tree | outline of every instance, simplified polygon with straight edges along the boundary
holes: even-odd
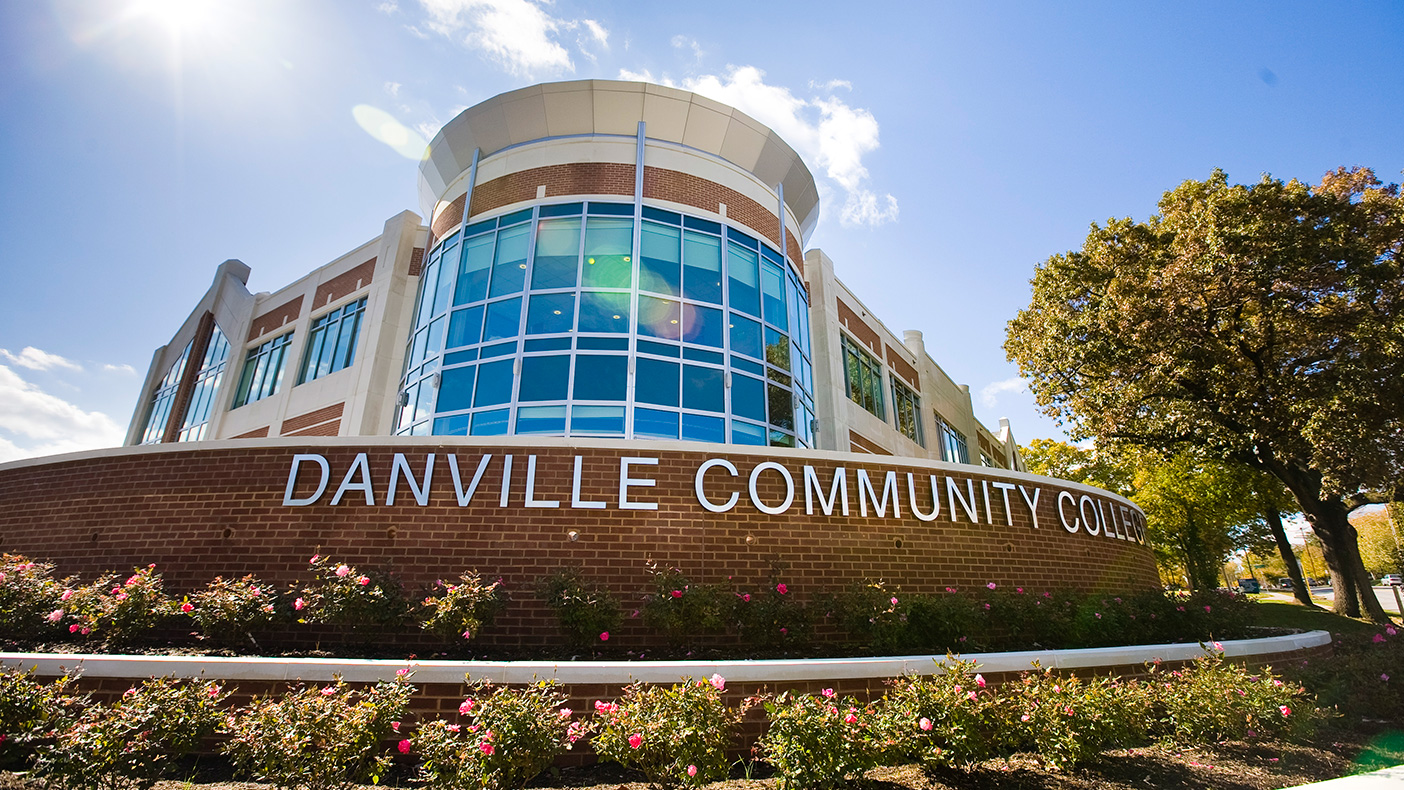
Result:
[[[1363,562],[1370,573],[1375,576],[1401,572],[1399,563],[1401,556],[1400,546],[1389,513],[1385,508],[1362,510],[1352,514],[1351,521],[1358,531]]]
[[[1219,586],[1220,569],[1231,551],[1240,545],[1253,525],[1261,523],[1253,488],[1252,474],[1244,467],[1182,453],[1163,461],[1146,456],[1137,467],[1135,500],[1145,513],[1148,533],[1163,565],[1180,565],[1192,589],[1213,589]]]
[[[1020,448],[1020,454],[1029,472],[1094,486],[1128,497],[1133,494],[1132,481],[1135,468],[1116,452],[1092,447],[1084,448],[1056,440],[1039,438]]]
[[[1204,181],[1187,181],[1161,198],[1158,214],[1143,223],[1118,218],[1092,227],[1081,251],[1049,257],[1035,272],[1032,303],[1010,323],[1006,346],[1045,412],[1070,423],[1075,435],[1170,451],[1185,447],[1261,470],[1278,479],[1293,495],[1320,540],[1332,576],[1337,613],[1387,618],[1370,589],[1346,499],[1362,491],[1392,489],[1404,450],[1404,203],[1396,185],[1381,186],[1371,171],[1338,169],[1316,187],[1264,177],[1254,186],[1231,185],[1219,169]]]

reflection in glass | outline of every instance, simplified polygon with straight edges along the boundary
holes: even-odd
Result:
[[[565,406],[541,406],[527,407],[518,408],[517,417],[516,434],[520,435],[529,434],[540,434],[561,435],[565,434]]]
[[[480,342],[482,333],[484,306],[480,305],[468,309],[455,311],[451,314],[448,333],[448,341],[446,347],[451,349]]]
[[[576,405],[571,408],[571,434],[576,435],[623,436],[625,431],[625,410],[623,406]]]
[[[539,221],[535,258],[533,263],[531,284],[533,289],[572,288],[576,286],[579,263],[581,218],[576,217],[543,220]]]
[[[680,367],[679,363],[640,357],[636,362],[636,370],[635,401],[664,406],[678,406],[680,387],[679,383]]]
[[[440,412],[456,411],[469,408],[471,405],[476,368],[471,365],[464,367],[447,369],[442,372],[438,408]]]
[[[692,365],[683,365],[683,384],[682,391],[684,408],[704,411],[725,412],[724,371],[717,368],[709,368]]]
[[[563,333],[571,331],[574,325],[574,313],[575,293],[534,294],[530,297],[527,320],[526,335]]]
[[[482,406],[504,404],[510,402],[513,388],[513,360],[507,359],[480,365],[474,402],[474,406]]]
[[[678,340],[681,335],[681,305],[676,301],[641,295],[639,299],[639,313],[638,332],[640,336],[654,337],[667,340]]]
[[[626,394],[628,357],[620,355],[597,355],[581,354],[576,357],[573,400],[591,400],[624,401]]]
[[[465,245],[455,291],[454,304],[459,305],[483,300],[487,294],[488,274],[493,258],[495,234],[489,233],[468,240]]]
[[[760,317],[760,296],[759,287],[758,256],[756,252],[748,250],[733,243],[728,243],[728,268],[730,306],[754,316]]]
[[[684,271],[683,294],[686,298],[718,304],[722,304],[722,273],[720,239],[715,237],[687,230],[684,234]]]
[[[642,226],[641,241],[641,261],[640,290],[677,296],[680,289],[681,275],[680,232],[678,228],[645,221]]]
[[[619,288],[630,288],[632,280],[632,239],[633,223],[631,219],[589,217],[586,226],[582,284],[586,287]]]
[[[521,297],[490,303],[487,307],[487,311],[483,337],[484,343],[499,339],[516,337],[519,333]]]
[[[634,437],[639,438],[672,439],[679,439],[679,415],[675,412],[637,407],[634,411]]]
[[[687,342],[719,348],[723,347],[723,332],[724,326],[723,311],[689,304],[683,306],[683,322],[684,330],[683,339]]]
[[[583,292],[581,296],[578,331],[584,333],[616,333],[627,334],[629,330],[630,304],[630,295],[626,293],[596,292]]]
[[[570,355],[524,357],[521,362],[521,383],[519,387],[518,400],[523,402],[565,400],[567,396],[570,364]]]

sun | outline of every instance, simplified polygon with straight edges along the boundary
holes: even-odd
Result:
[[[159,24],[172,38],[184,38],[192,34],[212,30],[217,26],[222,6],[227,4],[216,0],[133,0],[127,5],[126,16],[131,20]]]

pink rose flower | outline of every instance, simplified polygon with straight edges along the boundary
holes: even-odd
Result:
[[[69,626],[69,633],[76,633],[79,629],[80,625],[74,624]]]
[[[922,717],[919,722],[919,728],[924,731],[930,731],[933,727],[932,723],[929,718]]]
[[[336,688],[329,686],[321,688],[321,693],[325,696],[330,696],[335,694]]]
[[[479,745],[480,752],[485,756],[490,756],[494,754],[495,750],[494,745],[487,741],[483,741]]]
[[[826,698],[832,698],[836,696],[834,690],[831,688],[826,688],[821,691],[821,695]]]
[[[57,623],[64,617],[64,610],[61,609],[57,609],[48,614],[45,619],[52,623]]]
[[[892,597],[890,600],[890,604],[893,606],[897,606],[899,602],[897,597]]]
[[[475,706],[474,700],[470,698],[464,700],[464,702],[460,704],[459,709],[460,715],[469,715]]]
[[[363,575],[359,577],[358,582],[360,586],[367,586],[370,582],[369,578]]]
[[[687,768],[687,773],[689,777],[695,777],[697,772],[697,767],[691,763]]]
[[[1284,705],[1279,707],[1280,712],[1285,718],[1291,714],[1291,710],[1288,706]]]
[[[350,570],[348,566],[344,564],[339,565],[335,571],[335,575],[340,578],[343,578],[349,574]]]
[[[70,599],[73,594],[73,590],[69,589],[65,589],[61,595],[60,598],[61,601],[66,601]]]
[[[600,641],[608,641],[610,637],[609,631],[603,631],[599,636]]]
[[[640,748],[643,739],[641,733],[636,733],[629,736],[628,741],[629,744],[632,749],[636,749]]]
[[[193,611],[193,605],[187,602],[183,602],[181,606],[181,610],[184,614]]]
[[[320,554],[314,554],[309,561],[309,565],[315,563],[320,559]]]
[[[971,701],[977,700],[977,691],[971,691],[967,693],[967,698]]]
[[[776,591],[782,595],[787,594],[788,590],[787,584],[782,583],[776,584]]]
[[[852,711],[848,711],[845,715],[843,720],[845,724],[853,724],[857,722],[857,717]]]
[[[125,592],[115,595],[116,600],[121,601],[125,600],[129,597]]]
[[[559,710],[559,714],[560,718],[565,719],[570,718],[573,714],[572,709],[563,707]]]
[[[401,754],[408,754],[411,750],[411,741],[407,739],[402,739],[398,744],[397,748]]]
[[[391,724],[392,731],[398,733],[400,728],[400,721],[392,721]]]
[[[294,609],[300,611],[306,606],[306,601],[300,597],[295,600],[294,605]]]
[[[403,677],[409,673],[409,668],[401,668],[396,670],[396,677]]]
[[[1021,723],[1022,722],[1026,722],[1030,721],[1030,716],[1027,714],[1023,714],[1020,718]]]
[[[987,686],[986,682],[981,673],[975,676],[975,681],[978,688],[983,689]]]
[[[713,687],[719,691],[725,691],[725,678],[715,673],[708,681]]]
[[[672,590],[670,594],[672,598],[676,599],[682,597],[683,593],[679,590]]]

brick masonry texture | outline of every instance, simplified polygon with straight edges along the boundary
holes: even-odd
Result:
[[[850,430],[849,433],[850,445],[853,451],[878,455],[892,455],[892,453],[877,443],[869,439],[854,431]]]
[[[269,434],[269,427],[265,426],[265,427],[258,428],[230,438],[234,439],[266,438]]]
[[[900,352],[890,346],[886,346],[887,363],[902,379],[916,390],[920,391],[919,377],[915,368],[907,362]]]
[[[319,285],[316,290],[313,302],[314,310],[341,299],[372,283],[376,261],[376,257],[371,259]]]
[[[284,435],[298,434],[306,428],[342,417],[345,403],[341,402],[297,416],[286,419],[282,422],[280,432]]]
[[[247,341],[251,341],[277,329],[295,320],[300,313],[303,297],[300,295],[264,313],[252,320]]]
[[[882,343],[877,332],[872,328],[850,307],[840,299],[837,303],[840,323],[860,341],[867,345],[876,354],[882,354]]]
[[[537,187],[545,185],[547,199],[580,195],[606,195],[633,196],[635,176],[633,164],[582,162],[541,167],[515,172],[475,186],[470,216],[474,217],[514,203],[536,199]],[[734,190],[690,174],[646,166],[644,170],[644,198],[664,200],[691,206],[717,214],[721,203],[726,205],[729,219],[754,231],[779,246],[779,221],[777,215],[750,198]],[[451,232],[463,221],[463,199],[461,195],[434,218],[431,229],[434,242]],[[793,232],[787,228],[786,243],[789,257],[803,269],[803,252]]]
[[[1132,541],[1065,531],[1058,522],[1056,483],[1014,480],[1040,489],[1037,530],[1018,490],[1011,491],[1008,519],[1000,491],[991,487],[987,515],[981,482],[1003,479],[980,466],[935,474],[942,488],[949,473],[963,494],[971,480],[980,524],[942,497],[941,515],[931,523],[913,518],[904,483],[907,471],[915,473],[918,506],[931,508],[929,470],[888,457],[836,460],[798,451],[753,455],[700,445],[696,451],[653,450],[647,444],[577,449],[556,445],[533,448],[412,440],[403,443],[372,445],[324,442],[266,444],[255,441],[217,448],[114,450],[90,458],[0,468],[0,550],[55,562],[60,574],[94,575],[154,563],[175,595],[204,586],[210,579],[251,573],[282,586],[305,578],[307,559],[317,551],[353,565],[386,569],[397,575],[410,593],[470,569],[502,579],[513,600],[506,614],[481,637],[486,644],[543,644],[558,641],[554,619],[533,593],[539,579],[563,567],[579,567],[586,577],[617,592],[628,610],[650,590],[649,562],[678,567],[695,581],[755,590],[781,579],[802,598],[867,580],[882,580],[907,592],[939,593],[948,586],[968,589],[991,582],[1028,588],[1123,591],[1159,585],[1150,548]],[[779,515],[766,515],[750,502],[746,487],[752,469],[767,459],[782,464],[796,480],[795,504]],[[293,457],[297,452],[321,454],[330,463],[329,488],[314,504],[298,508],[282,504]],[[813,465],[826,488],[837,465],[846,467],[851,516],[805,515],[804,464]],[[896,471],[902,518],[860,514],[857,469],[865,469],[880,492],[886,471]],[[436,454],[427,505],[419,506],[402,474],[393,506],[384,505],[396,451],[403,453],[415,480],[423,480],[427,455]],[[704,477],[707,495],[718,502],[740,493],[732,510],[717,514],[701,508],[694,492],[694,474],[708,458],[726,458],[738,468],[738,478],[714,467]],[[630,488],[631,499],[657,503],[657,510],[620,509],[620,457],[657,457],[658,465],[634,465],[630,475],[656,484]],[[329,503],[360,452],[366,453],[376,504],[369,507],[360,491],[348,491],[337,506]],[[447,456],[453,454],[466,487],[484,454],[492,454],[472,501],[459,507]],[[755,477],[759,501],[777,506],[785,497],[784,477],[772,468]],[[597,510],[570,507],[575,455],[582,456],[581,498],[606,504]],[[536,456],[535,499],[560,502],[556,508],[524,506],[529,455]],[[302,464],[293,497],[310,496],[319,473],[314,463]],[[508,503],[500,507],[504,452],[514,457]],[[647,637],[640,620],[627,620],[618,633],[623,642]]]
[[[408,276],[418,276],[422,273],[423,262],[426,250],[421,247],[417,247],[412,250],[411,258],[408,265]]]

